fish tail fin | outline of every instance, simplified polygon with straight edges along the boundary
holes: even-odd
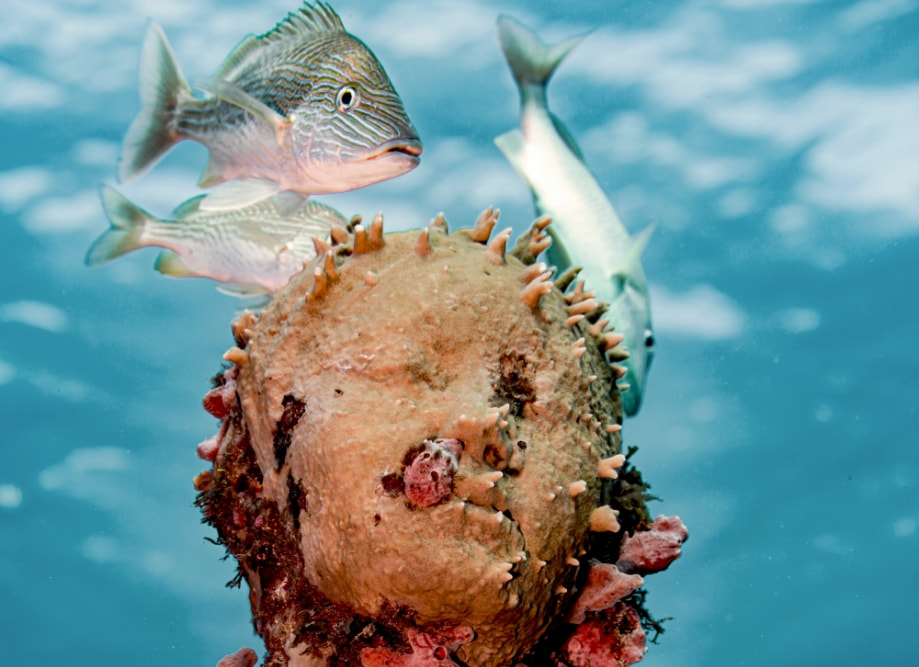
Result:
[[[192,91],[180,69],[173,52],[160,26],[150,21],[142,48],[140,63],[140,87],[141,109],[125,136],[118,168],[119,182],[126,183],[139,177],[147,171],[176,143],[184,138],[176,129],[176,120],[182,102],[193,99]]]
[[[153,219],[150,215],[112,188],[103,185],[100,190],[100,194],[104,210],[110,221],[111,227],[98,238],[89,249],[85,261],[88,266],[97,265],[111,260],[144,245],[142,237],[146,224]]]
[[[503,15],[498,18],[498,33],[501,46],[518,86],[523,90],[531,86],[544,87],[558,65],[564,58],[584,37],[580,36],[552,46],[545,45],[535,33],[509,16]]]

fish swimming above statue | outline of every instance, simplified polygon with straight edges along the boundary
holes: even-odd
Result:
[[[401,175],[417,166],[423,147],[388,76],[370,49],[346,31],[340,18],[328,4],[318,2],[291,13],[272,30],[260,36],[248,36],[235,47],[211,79],[197,86],[205,94],[196,97],[183,75],[162,29],[151,21],[143,43],[140,66],[140,92],[142,108],[126,134],[119,163],[119,180],[125,184],[145,173],[177,143],[189,138],[206,146],[211,155],[198,185],[206,188],[220,184],[200,207],[212,210],[244,206],[285,190],[304,196],[347,191]]]
[[[547,259],[561,271],[579,264],[587,289],[596,292],[596,298],[610,304],[606,316],[616,331],[623,336],[628,358],[620,361],[627,370],[620,387],[625,414],[634,415],[639,409],[653,352],[653,339],[648,287],[640,259],[653,229],[653,224],[632,239],[589,169],[571,135],[547,107],[546,84],[557,66],[581,38],[576,38],[554,46],[547,46],[531,31],[510,17],[503,16],[498,19],[499,40],[520,92],[522,110],[520,127],[496,138],[495,143],[530,186],[538,213],[550,215],[554,223],[548,228],[553,241],[547,252]]]
[[[199,208],[204,194],[191,199],[176,207],[174,220],[159,219],[140,208],[111,187],[103,186],[100,193],[104,209],[112,226],[93,243],[86,257],[86,265],[101,264],[138,248],[152,246],[165,248],[156,261],[155,268],[163,274],[175,277],[205,277],[221,282],[221,291],[237,295],[261,294],[275,291],[286,284],[289,278],[317,256],[314,236],[321,242],[329,242],[333,227],[345,227],[348,221],[336,210],[313,200],[303,200],[289,193],[282,193],[243,208],[225,211],[206,211]]]

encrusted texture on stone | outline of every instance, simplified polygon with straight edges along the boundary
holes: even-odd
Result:
[[[447,235],[444,223],[432,224],[419,247],[419,232],[385,235],[355,229],[354,246],[338,246],[335,264],[304,271],[293,278],[254,323],[247,314],[244,355],[234,354],[228,376],[207,398],[208,410],[224,419],[217,446],[203,447],[215,470],[199,477],[200,503],[249,582],[256,630],[266,639],[269,665],[454,664],[497,667],[519,663],[550,633],[557,634],[587,578],[588,558],[614,560],[622,534],[596,531],[599,506],[604,531],[615,531],[618,519],[627,530],[646,530],[651,524],[637,490],[645,488],[634,470],[615,480],[609,460],[620,452],[621,406],[602,337],[593,334],[590,320],[569,322],[569,303],[547,278],[505,251],[507,232],[487,241],[493,219],[474,228]],[[533,280],[546,287],[520,297]],[[620,487],[631,499],[619,504]],[[586,604],[578,618],[599,606]]]

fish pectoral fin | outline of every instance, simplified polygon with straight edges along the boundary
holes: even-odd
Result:
[[[518,129],[514,129],[495,138],[494,142],[517,172],[526,179],[526,176],[523,164],[524,140],[522,132]]]
[[[279,113],[238,86],[224,79],[215,77],[198,85],[200,89],[210,93],[221,99],[245,110],[271,127],[279,138],[290,128],[290,121]]]
[[[199,202],[199,209],[203,211],[223,211],[239,209],[256,203],[280,193],[280,183],[268,179],[250,178],[229,180],[219,185]]]
[[[165,250],[159,254],[155,263],[154,268],[162,274],[173,277],[193,277],[197,275],[179,255],[172,251]]]

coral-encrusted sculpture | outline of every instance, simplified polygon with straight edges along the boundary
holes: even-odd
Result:
[[[572,272],[557,279],[534,259],[547,245],[544,218],[508,253],[509,229],[489,240],[498,214],[489,209],[472,228],[449,234],[441,216],[424,230],[383,236],[381,218],[333,235],[338,244],[322,250],[316,264],[293,278],[258,318],[248,312],[233,324],[236,345],[224,358],[230,362],[204,406],[223,422],[217,436],[199,446],[199,455],[215,465],[196,479],[200,505],[249,585],[254,624],[267,647],[266,666],[397,666],[626,665],[640,659],[645,646],[636,605],[620,598],[641,584],[641,576],[621,573],[615,566],[623,531],[639,535],[651,527],[643,481],[620,452],[621,405],[615,383],[620,370],[607,362],[606,352],[622,341],[601,318],[604,309],[581,285],[565,296]]]

